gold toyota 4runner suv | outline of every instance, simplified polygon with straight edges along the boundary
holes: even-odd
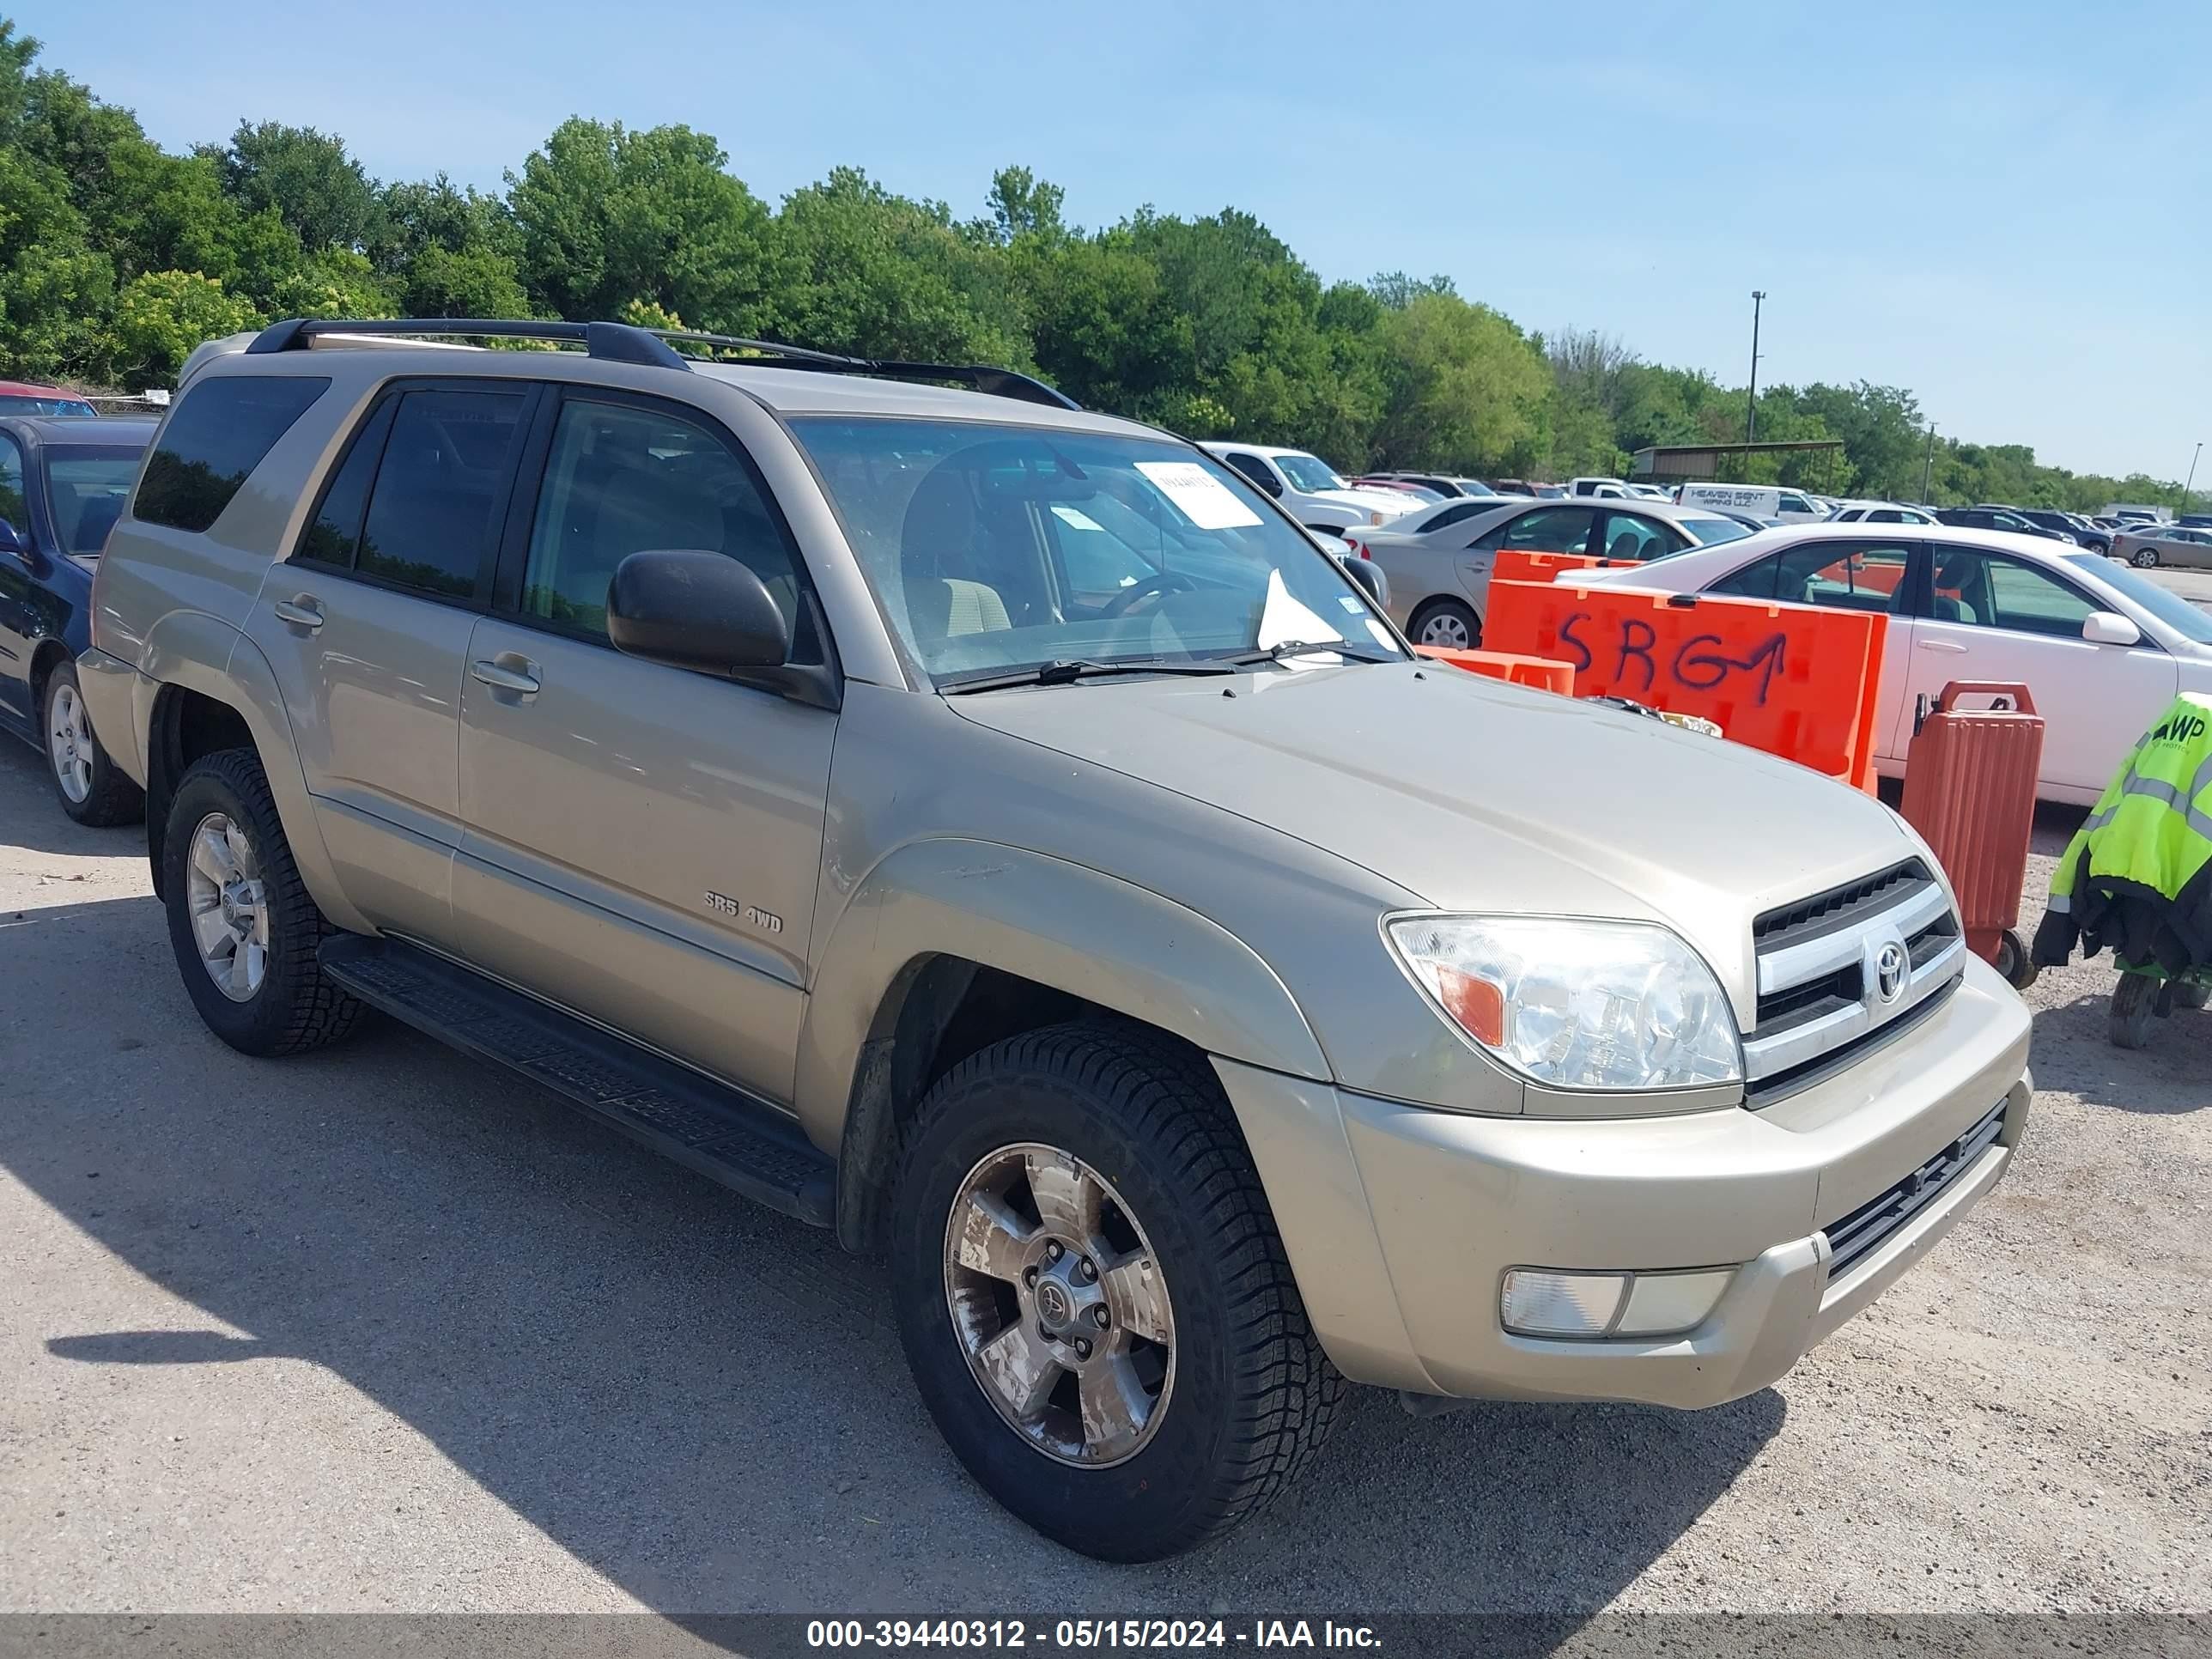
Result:
[[[1373,574],[1324,552],[1268,496],[1199,448],[999,368],[878,362],[607,324],[289,322],[198,353],[100,565],[82,693],[113,761],[147,792],[149,850],[184,985],[211,1030],[248,1054],[284,1055],[339,1038],[374,1008],[508,1067],[699,1172],[881,1255],[917,1388],[959,1459],[1000,1501],[1048,1535],[1102,1558],[1164,1556],[1239,1521],[1293,1479],[1326,1433],[1346,1380],[1399,1389],[1417,1410],[1468,1397],[1711,1406],[1763,1388],[1898,1276],[2002,1176],[2026,1128],[2029,1020],[2015,994],[1965,949],[1951,893],[1929,850],[1881,803],[1791,764],[1619,711],[1424,665],[1382,615]],[[505,333],[570,349],[499,351],[452,343]]]

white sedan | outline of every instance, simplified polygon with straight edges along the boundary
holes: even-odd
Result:
[[[1901,777],[1918,712],[1931,706],[1950,681],[1990,680],[2025,683],[2046,723],[2038,793],[2045,799],[2094,804],[2125,756],[2179,690],[2212,694],[2212,616],[2112,559],[2046,538],[1931,525],[1882,528],[1850,523],[1783,527],[1721,546],[1693,549],[1631,570],[1591,572],[1578,580],[1668,593],[1698,592],[1885,612],[1889,616],[1875,739],[1877,769]]]

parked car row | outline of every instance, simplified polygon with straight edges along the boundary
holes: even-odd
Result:
[[[1781,528],[1721,545],[1689,550],[1642,569],[1589,572],[1590,583],[1673,593],[1705,593],[1881,612],[1888,617],[1875,750],[1878,770],[1899,776],[1919,713],[1953,680],[2014,681],[2029,684],[2046,723],[2039,793],[2052,800],[2094,804],[2123,757],[2179,690],[2212,693],[2212,615],[2114,561],[2045,537],[1936,525],[1885,527],[1848,523]]]
[[[2030,1112],[2027,1010],[1966,945],[1954,899],[1924,842],[1860,791],[1619,711],[1427,668],[1314,540],[1337,529],[1461,562],[1472,541],[1698,558],[1737,523],[1671,502],[1370,495],[1304,451],[1188,444],[994,370],[987,392],[903,384],[975,376],[957,367],[698,361],[620,323],[533,325],[566,353],[319,348],[325,334],[437,335],[435,323],[283,323],[199,351],[132,484],[64,469],[57,433],[20,434],[22,515],[50,565],[116,513],[76,684],[146,813],[156,890],[184,991],[217,1038],[269,1058],[336,1042],[372,1007],[530,1079],[635,1139],[890,1262],[888,1308],[924,1404],[978,1483],[1049,1537],[1110,1559],[1168,1555],[1230,1527],[1291,1480],[1326,1435],[1346,1379],[1402,1391],[1425,1412],[1465,1396],[1711,1406],[1763,1389],[1879,1293],[2005,1174]],[[1462,765],[1437,765],[1438,732],[1474,745]]]

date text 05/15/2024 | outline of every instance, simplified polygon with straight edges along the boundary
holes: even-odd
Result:
[[[1375,1632],[1367,1626],[1299,1619],[1262,1619],[1241,1624],[1224,1620],[1098,1619],[1022,1620],[1018,1619],[856,1620],[811,1620],[806,1631],[807,1646],[817,1649],[1036,1648],[1061,1650],[1214,1649],[1376,1649],[1381,1644]]]

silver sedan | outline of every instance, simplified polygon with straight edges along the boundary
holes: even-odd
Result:
[[[2141,568],[2159,566],[2196,568],[2212,568],[2212,529],[2137,522],[2113,534],[2109,556]]]
[[[1745,525],[1717,512],[1646,501],[1593,500],[1556,501],[1516,498],[1452,501],[1419,510],[1383,526],[1349,533],[1388,576],[1388,611],[1417,643],[1465,649],[1479,645],[1492,568],[1500,549],[1575,554],[1598,553],[1611,558],[1644,562],[1692,547],[1738,539],[1752,533]]]

